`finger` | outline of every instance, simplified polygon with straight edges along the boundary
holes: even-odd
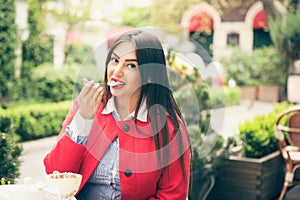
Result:
[[[83,78],[83,84],[85,85],[89,80],[87,78]]]
[[[94,80],[90,80],[92,81],[88,81],[84,86],[81,92],[82,95],[85,96],[87,95],[94,85]]]
[[[95,95],[95,99],[97,102],[102,100],[103,94],[103,89],[104,88],[100,87],[96,90]]]
[[[86,96],[86,98],[90,99],[94,98],[94,96],[97,90],[100,86],[100,84],[98,83],[96,83],[92,86],[91,87],[88,92],[87,92],[85,96]]]
[[[99,88],[99,90],[98,88],[95,94],[95,110],[97,111],[99,107],[101,104],[104,92],[103,94],[103,88]]]

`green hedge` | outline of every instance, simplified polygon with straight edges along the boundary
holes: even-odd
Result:
[[[225,86],[223,87],[211,87],[210,86],[209,91],[213,92],[209,95],[211,95],[211,100],[213,107],[214,108],[218,108],[225,107],[233,105],[238,105],[240,102],[241,91],[239,87],[235,87],[233,88]],[[225,97],[225,101],[224,103],[224,99]],[[224,104],[225,102],[225,106]]]
[[[5,110],[0,110],[0,127],[5,125],[10,119],[12,123],[11,129],[15,136],[17,141],[26,141],[46,137],[58,134],[61,129],[61,125],[69,110],[72,104],[71,101],[63,101],[65,102],[55,103],[32,104],[26,105],[16,105]]]
[[[17,91],[15,97],[16,101],[23,101],[46,102],[57,102],[69,100],[72,100],[72,96],[74,88],[75,82],[80,65],[76,64],[65,65],[61,68],[57,69],[51,64],[45,64],[38,67],[34,68],[31,73],[32,78],[28,79],[24,78],[22,79],[18,79],[17,86]]]
[[[85,60],[93,50],[93,48],[92,46],[80,43],[81,44],[71,44],[65,45],[65,50],[64,48],[65,56],[65,64],[72,64],[76,63],[79,64],[83,64]]]

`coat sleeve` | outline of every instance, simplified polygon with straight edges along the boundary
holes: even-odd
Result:
[[[184,152],[182,156],[183,156],[184,165],[183,167],[179,158],[163,169],[158,185],[158,188],[155,196],[147,199],[152,200],[165,200],[169,199],[180,200],[186,200],[188,193],[190,173],[190,166],[191,156],[188,135],[185,126],[181,123],[181,131],[183,143]],[[174,152],[178,152],[177,145],[171,145],[171,149],[170,153],[174,155]],[[173,131],[171,126],[170,131]]]
[[[85,146],[78,144],[71,140],[69,136],[65,133],[59,140],[52,150],[46,155],[44,159],[44,163],[46,171],[47,174],[51,173],[55,170],[62,172],[71,172],[78,173],[80,169],[81,163],[83,161],[85,152],[86,150]]]

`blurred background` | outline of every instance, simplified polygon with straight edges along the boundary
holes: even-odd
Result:
[[[300,82],[300,4],[297,0],[172,0],[29,0],[5,0],[0,3],[0,133],[0,178],[3,177],[2,184],[13,183],[19,180],[21,163],[20,156],[30,155],[31,141],[56,136],[78,90],[81,88],[80,77],[90,75],[96,79],[101,79],[101,71],[104,66],[106,52],[116,36],[133,28],[153,27],[162,42],[165,49],[172,89],[186,109],[185,115],[193,141],[192,147],[194,152],[193,160],[195,180],[199,187],[190,192],[190,199],[205,199],[213,186],[211,177],[218,177],[220,167],[231,154],[231,146],[242,146],[241,153],[245,156],[258,158],[278,150],[272,126],[275,121],[274,115],[267,117],[266,122],[260,118],[253,124],[246,124],[236,133],[231,130],[224,135],[210,127],[212,112],[224,108],[234,108],[246,100],[249,110],[257,101],[270,104],[276,103],[275,114],[300,102],[299,86]],[[251,137],[246,137],[247,131],[258,128],[267,132],[254,134],[251,131]],[[278,186],[267,199],[275,198],[279,191]],[[198,110],[188,100],[194,97]],[[37,151],[48,143],[41,142]],[[244,139],[258,142],[253,145]],[[34,156],[32,162],[26,166],[34,166]],[[224,114],[219,126],[223,126]],[[209,156],[203,156],[203,152],[209,152]],[[246,155],[250,148],[253,154]],[[247,114],[248,110],[243,110],[242,114]],[[211,144],[207,146],[202,146],[205,142]],[[23,150],[23,144],[29,144]]]

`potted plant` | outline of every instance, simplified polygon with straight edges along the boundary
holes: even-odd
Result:
[[[275,104],[273,112],[267,115],[259,115],[254,118],[253,121],[247,121],[239,126],[239,139],[240,141],[239,150],[229,157],[227,161],[220,169],[220,171],[213,194],[214,194],[213,199],[220,199],[224,200],[229,199],[239,199],[243,196],[243,199],[273,199],[279,195],[283,183],[284,173],[284,165],[277,144],[274,131],[276,120],[280,113],[291,105],[285,102]]]

